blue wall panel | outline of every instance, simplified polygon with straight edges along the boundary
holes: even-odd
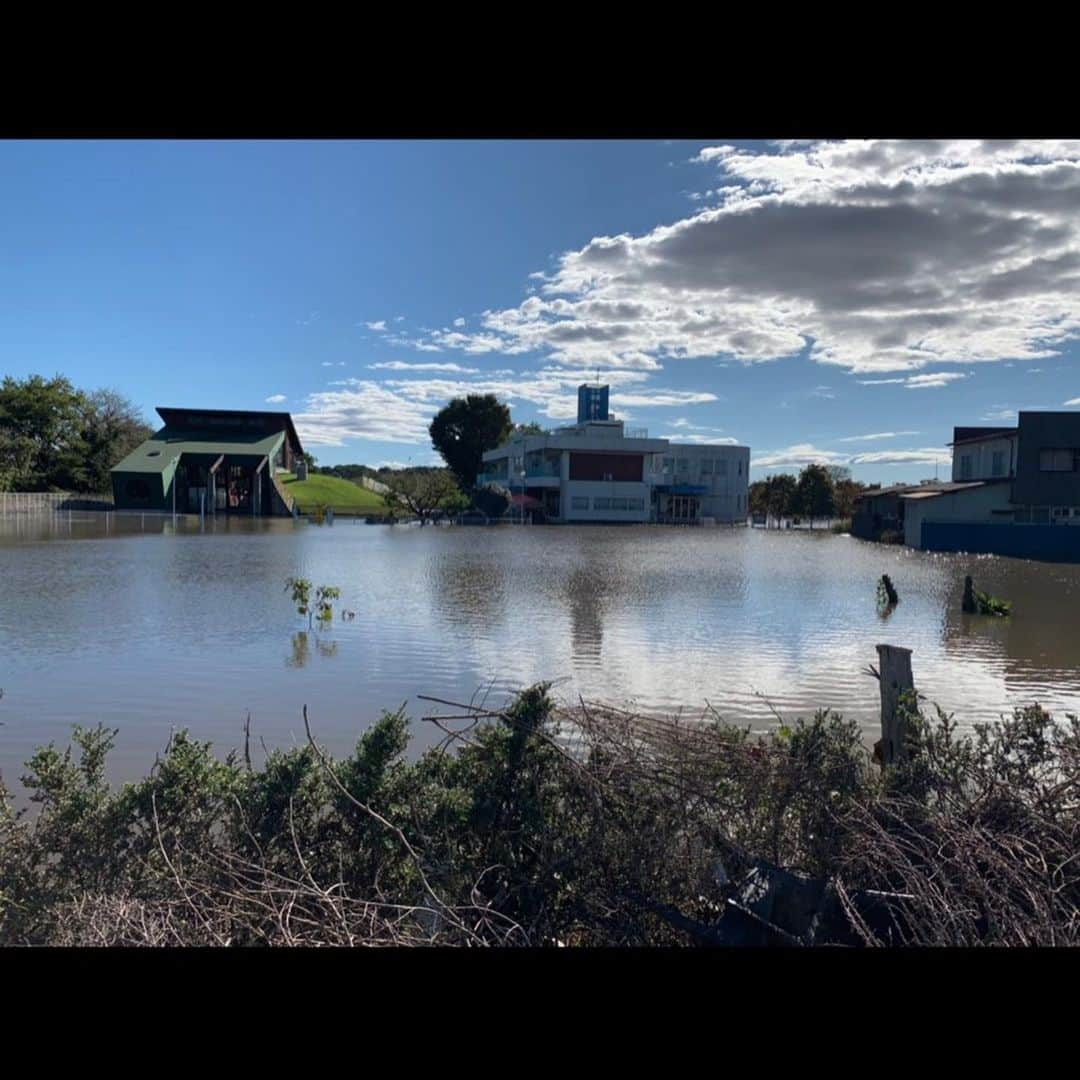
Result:
[[[1080,526],[1012,525],[984,523],[923,522],[922,527],[922,547],[926,550],[948,552],[988,553],[1006,556],[1056,562],[1080,562]]]

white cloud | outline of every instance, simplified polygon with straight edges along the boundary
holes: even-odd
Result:
[[[386,331],[386,324],[385,320],[379,320],[377,321],[373,321],[365,322],[364,325],[369,329],[373,331]]]
[[[898,432],[885,432],[854,436],[837,439],[836,441],[841,443],[848,442],[871,441],[894,438],[902,436],[910,436],[919,434],[919,431],[900,431]]]
[[[453,325],[460,328],[464,326],[466,321],[463,317],[459,317],[453,320]]]
[[[434,411],[424,403],[410,400],[374,382],[352,379],[348,389],[338,389],[310,394],[306,400],[304,411],[294,415],[293,420],[304,444],[340,446],[353,439],[362,439],[406,443],[421,443],[427,439],[427,429]]]
[[[710,435],[680,430],[673,432],[665,432],[653,437],[670,439],[675,443],[680,443],[694,445],[739,445],[739,441],[733,437]]]
[[[941,388],[957,380],[969,377],[968,373],[958,372],[935,372],[899,378],[893,378],[858,380],[862,385],[873,385],[894,384],[903,385],[908,389],[916,389]]]
[[[709,193],[719,201],[688,217],[639,235],[596,236],[581,248],[559,254],[550,272],[533,274],[541,290],[512,309],[484,312],[478,333],[431,332],[428,344],[471,352],[543,352],[567,366],[654,367],[674,359],[725,355],[750,364],[809,351],[814,360],[860,373],[915,371],[932,365],[1032,359],[1053,354],[1080,331],[1080,141],[786,141],[758,149],[704,146],[694,160],[719,174]]]
[[[481,369],[464,367],[452,362],[436,362],[412,363],[401,361],[387,361],[367,365],[369,369],[379,369],[401,371],[411,370],[420,371],[435,371],[450,372],[460,374],[479,374]]]
[[[923,375],[918,375],[907,378],[905,384],[906,389],[937,388],[945,386],[952,382],[968,377],[966,373],[952,372],[937,372]]]
[[[827,465],[847,463],[847,457],[839,452],[820,449],[810,444],[797,444],[781,450],[767,451],[753,458],[750,467],[772,468],[779,467],[801,467],[814,463]]]
[[[331,382],[332,390],[308,396],[304,411],[294,417],[305,442],[339,445],[350,439],[378,439],[401,442],[420,443],[428,441],[427,428],[436,411],[452,398],[472,394],[494,394],[513,408],[526,403],[551,420],[573,420],[577,413],[576,390],[581,381],[580,371],[550,367],[535,372],[518,374],[503,370],[464,380],[452,377],[402,378],[381,381],[347,378]],[[641,386],[650,375],[635,371],[615,371],[610,378],[610,404],[621,418],[630,419],[630,408],[680,408],[719,400],[714,393]]]
[[[342,367],[346,366],[345,361],[336,362],[324,361],[320,366],[327,367]]]
[[[1076,397],[1068,400],[1064,402],[1064,406],[1073,406],[1080,405],[1080,397]]]
[[[286,400],[286,395],[282,394],[275,394],[265,398],[264,401],[267,403],[275,404],[283,402]]]
[[[947,448],[928,448],[870,451],[862,451],[852,454],[824,450],[809,444],[799,444],[782,450],[767,452],[753,458],[751,462],[751,468],[801,468],[808,464],[815,463],[827,465],[877,465],[950,464],[952,455]]]
[[[895,465],[899,466],[915,464],[935,465],[950,465],[952,460],[951,453],[947,448],[923,448],[908,450],[886,450],[857,453],[848,460],[849,465]]]

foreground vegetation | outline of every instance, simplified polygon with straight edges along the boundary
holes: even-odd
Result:
[[[104,781],[113,731],[75,729],[76,750],[39,749],[24,776],[37,814],[13,815],[6,796],[0,828],[0,943],[200,945],[207,944],[473,945],[900,944],[1080,945],[1080,724],[1055,721],[1035,706],[965,739],[946,718],[913,715],[909,758],[884,774],[868,756],[856,725],[828,712],[761,738],[707,716],[702,723],[666,723],[589,705],[559,713],[540,685],[494,713],[457,708],[437,720],[446,742],[412,762],[405,760],[409,727],[403,712],[383,715],[345,759],[334,760],[316,743],[272,752],[255,768],[248,746],[222,760],[183,733],[176,734],[146,780],[113,792]]]

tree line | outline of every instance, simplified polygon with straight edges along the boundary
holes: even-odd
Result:
[[[815,520],[839,518],[848,519],[853,515],[856,499],[867,486],[851,478],[850,470],[845,467],[809,464],[797,476],[787,473],[775,474],[750,485],[748,491],[748,503],[751,513],[765,516],[767,528],[771,521],[779,528],[782,518],[808,518],[812,529]]]
[[[78,389],[66,378],[59,375],[49,379],[34,374],[21,381],[7,375],[0,386],[0,491],[31,492],[52,490],[96,493],[110,490],[110,469],[133,449],[154,432],[143,419],[137,408],[117,391],[106,389],[87,391]]]

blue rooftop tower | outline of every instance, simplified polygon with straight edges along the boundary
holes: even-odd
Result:
[[[583,383],[578,390],[578,410],[577,419],[578,423],[597,420],[606,422],[609,418],[609,386],[591,386]]]

